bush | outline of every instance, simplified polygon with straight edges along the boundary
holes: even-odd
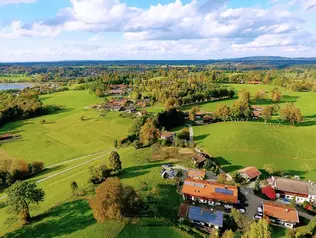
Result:
[[[95,166],[90,168],[90,177],[89,182],[93,183],[94,184],[98,184],[102,182],[108,177],[110,176],[111,170],[105,165],[101,165],[99,166]]]
[[[134,148],[137,150],[142,148],[142,145],[139,140],[135,140],[133,143]]]
[[[43,170],[44,168],[44,164],[45,163],[36,161],[29,164],[29,173],[31,174],[35,174]]]

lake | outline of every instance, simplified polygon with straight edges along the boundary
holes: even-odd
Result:
[[[0,91],[3,90],[8,90],[17,89],[21,90],[27,87],[32,87],[33,85],[34,84],[26,83],[0,83]]]

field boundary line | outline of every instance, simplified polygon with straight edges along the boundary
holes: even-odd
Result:
[[[89,160],[77,165],[72,167],[59,172],[55,174],[49,176],[45,178],[39,180],[35,182],[36,184],[41,183],[52,178],[67,172],[74,169],[90,163],[91,162],[98,160],[109,154],[114,150],[112,149],[110,150],[106,153],[99,156],[93,159]],[[4,196],[0,198],[0,201],[5,199],[8,196]]]

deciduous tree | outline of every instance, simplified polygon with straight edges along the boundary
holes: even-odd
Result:
[[[282,97],[282,95],[278,88],[274,88],[271,92],[271,100],[274,102],[280,102]]]
[[[230,115],[230,108],[228,106],[224,105],[223,106],[222,104],[218,106],[215,113],[216,117],[224,121],[225,123],[226,119],[227,121]]]
[[[139,212],[140,212],[142,202],[140,198],[134,189],[130,186],[123,186],[118,178],[111,178],[104,182],[96,188],[96,196],[89,201],[90,207],[92,208],[95,219],[102,224],[106,219],[120,219],[127,216],[133,216]]]
[[[267,106],[263,109],[262,113],[262,117],[264,120],[266,124],[267,122],[267,121],[271,120],[272,117],[274,112],[274,107],[272,106]]]
[[[112,151],[112,153],[111,153],[109,158],[110,164],[111,169],[115,171],[123,169],[122,168],[122,162],[121,162],[119,154],[118,155],[117,151]]]
[[[246,233],[244,237],[247,238],[271,238],[271,232],[269,227],[269,223],[264,219],[261,219],[257,222],[253,222],[250,226],[250,230]]]
[[[17,215],[20,215],[20,217],[24,223],[29,223],[31,219],[30,212],[30,204],[37,204],[37,205],[44,200],[45,193],[44,192],[41,188],[38,188],[36,184],[25,181],[22,182],[18,181],[9,188],[6,191],[8,198],[8,203],[9,211]]]
[[[303,117],[299,109],[295,107],[293,103],[288,103],[284,106],[285,107],[281,109],[280,114],[280,118],[283,120],[288,121],[291,125],[295,126],[296,124],[297,123],[303,121]]]
[[[150,145],[156,142],[158,138],[159,134],[159,132],[153,119],[151,118],[150,117],[142,127],[140,131],[140,142],[144,145]]]

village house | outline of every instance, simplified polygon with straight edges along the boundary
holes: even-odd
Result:
[[[184,182],[182,189],[184,199],[190,200],[206,204],[211,205],[213,201],[218,201],[231,204],[238,204],[238,190],[237,186],[227,185],[215,182],[202,180],[196,180],[191,178],[187,178]]]
[[[197,180],[203,180],[206,176],[206,170],[193,169],[189,169],[188,172],[188,178],[191,178]]]
[[[206,155],[202,153],[195,153],[194,155],[193,153],[192,159],[194,163],[194,165],[200,168],[200,167],[204,166],[204,164],[207,159]]]
[[[212,117],[208,115],[204,115],[206,116],[203,116],[203,123],[211,123],[212,121]]]
[[[161,139],[167,140],[168,141],[172,141],[174,137],[175,134],[172,132],[164,131],[162,132],[161,133]]]
[[[182,221],[186,219],[193,223],[203,226],[208,227],[213,227],[217,229],[223,227],[224,216],[223,212],[217,211],[212,211],[212,209],[208,209],[196,206],[190,205],[186,203],[182,203],[179,208],[179,211],[178,216],[181,222]]]
[[[280,203],[264,201],[262,204],[262,208],[263,214],[264,217],[268,217],[273,224],[281,225],[287,228],[289,228],[293,229],[295,225],[299,223],[299,216],[297,210],[291,206]]]
[[[196,112],[195,116],[197,120],[198,119],[202,119],[205,114],[206,113],[200,112]]]
[[[263,108],[261,107],[256,106],[252,106],[253,110],[253,119],[258,120],[262,115]]]
[[[268,181],[271,187],[275,189],[277,198],[291,200],[295,197],[296,197],[296,203],[301,204],[305,202],[309,202],[316,203],[316,184],[310,181],[310,182],[295,180],[286,178],[276,177],[272,176]]]
[[[255,167],[247,167],[245,168],[238,171],[238,172],[240,175],[242,177],[248,182],[260,176],[261,174],[261,172]]]

